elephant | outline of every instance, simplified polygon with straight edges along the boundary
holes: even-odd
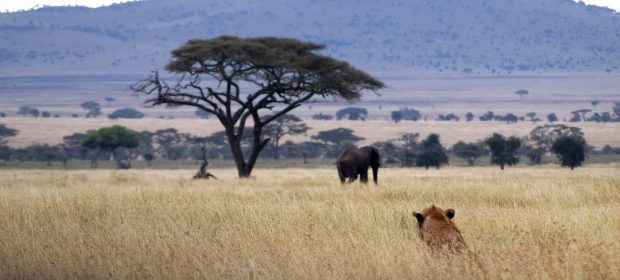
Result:
[[[346,178],[348,178],[348,182],[351,183],[355,181],[359,173],[361,183],[367,184],[368,180],[368,170],[371,166],[373,173],[373,180],[376,186],[378,179],[378,170],[380,166],[380,154],[376,147],[366,146],[361,148],[349,148],[340,153],[337,159],[337,167],[341,183],[344,184]]]

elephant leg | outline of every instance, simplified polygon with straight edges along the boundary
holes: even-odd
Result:
[[[352,183],[357,179],[358,175],[356,173],[350,172],[352,173],[348,173],[347,176],[349,179],[348,178],[348,183]]]
[[[341,184],[344,184],[347,176],[346,175],[343,171],[339,169],[338,172],[339,177]]]
[[[367,170],[360,173],[360,179],[361,183],[366,184],[368,183],[368,174]]]
[[[368,173],[363,173],[361,174],[360,175],[360,182],[362,182],[362,184],[368,184]]]

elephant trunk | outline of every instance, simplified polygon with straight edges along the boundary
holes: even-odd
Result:
[[[373,173],[373,180],[375,184],[375,186],[378,182],[378,170],[381,165],[381,161],[379,152],[376,148],[372,147],[370,157],[370,166],[372,167]]]
[[[378,182],[378,171],[379,167],[374,167],[372,168],[373,176],[373,180],[375,184],[375,186]]]

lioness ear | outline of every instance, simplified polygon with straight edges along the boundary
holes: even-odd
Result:
[[[452,209],[447,209],[445,212],[447,217],[451,219],[455,216],[455,211]]]
[[[424,223],[425,217],[420,213],[416,213],[414,210],[413,215],[415,216],[417,220],[420,225]]]

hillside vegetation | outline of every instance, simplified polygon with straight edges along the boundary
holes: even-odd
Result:
[[[253,179],[237,180],[235,170],[217,170],[220,181],[188,181],[193,171],[0,171],[0,264],[0,279],[129,278],[290,279],[475,279],[549,278],[554,279],[618,279],[620,275],[620,244],[616,241],[620,226],[620,173],[616,167],[597,166],[572,171],[555,168],[513,168],[501,172],[496,168],[450,168],[439,170],[386,169],[380,172],[380,186],[340,185],[334,169],[304,169],[257,170]],[[416,219],[410,214],[432,204],[456,210],[455,220],[474,255],[464,254],[433,257],[418,237]]]
[[[209,38],[225,34],[244,36],[286,36],[323,43],[329,46],[328,54],[344,59],[366,70],[376,72],[390,72],[396,69],[408,72],[443,72],[465,74],[502,75],[518,73],[561,72],[615,72],[620,65],[620,15],[610,10],[568,0],[525,0],[503,1],[475,0],[466,1],[392,0],[378,2],[354,0],[331,1],[321,0],[283,1],[279,0],[245,1],[152,0],[119,4],[97,9],[73,7],[51,7],[15,13],[0,13],[0,75],[32,75],[144,73],[149,70],[162,68],[169,58],[169,51],[191,38]]]

